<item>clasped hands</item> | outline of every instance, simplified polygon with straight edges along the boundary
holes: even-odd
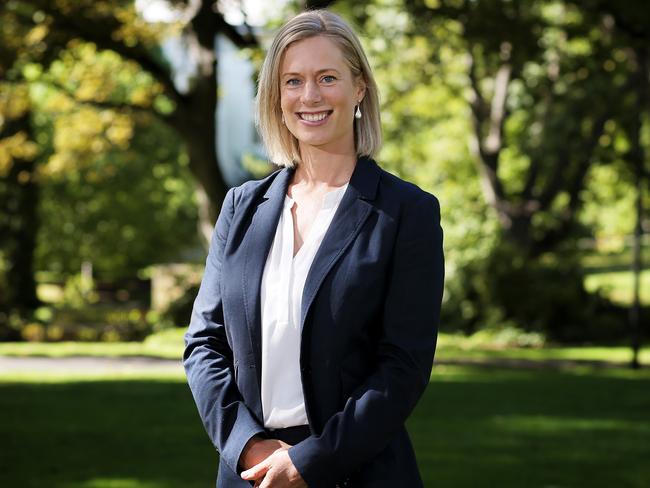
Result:
[[[246,470],[241,473],[241,478],[255,482],[255,488],[307,488],[306,484],[290,459],[288,452],[290,445],[276,439],[263,439],[259,437],[253,437],[247,442],[240,459],[240,465]]]

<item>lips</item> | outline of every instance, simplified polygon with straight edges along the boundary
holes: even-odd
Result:
[[[329,109],[328,111],[316,112],[298,112],[297,114],[299,118],[305,121],[310,122],[319,122],[325,120],[333,111]]]

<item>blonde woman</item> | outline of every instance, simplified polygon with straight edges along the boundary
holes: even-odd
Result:
[[[204,275],[185,340],[184,363],[188,380],[207,433],[221,456],[216,486],[227,488],[258,486],[263,488],[412,487],[423,486],[405,423],[428,383],[435,350],[444,272],[439,206],[435,197],[381,169],[373,159],[382,143],[377,89],[368,61],[354,32],[339,16],[327,11],[309,11],[290,20],[277,33],[261,71],[257,100],[259,129],[272,161],[282,167],[263,180],[249,182],[228,192],[214,231]]]

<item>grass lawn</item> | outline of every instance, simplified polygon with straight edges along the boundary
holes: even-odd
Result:
[[[581,347],[549,346],[541,348],[501,348],[482,340],[478,341],[471,337],[467,338],[442,332],[439,336],[436,358],[440,360],[455,360],[464,359],[483,360],[504,358],[509,359],[544,360],[603,361],[626,363],[631,360],[631,352],[629,347]],[[133,356],[145,356],[167,358],[177,360],[181,357],[183,348],[183,334],[185,329],[180,328],[166,330],[150,336],[142,342],[122,342],[112,343],[102,342],[90,343],[84,342],[32,343],[28,342],[16,343],[0,343],[0,356],[33,356],[56,357],[83,356],[106,356],[110,357]],[[645,346],[640,352],[640,362],[645,365],[650,365],[650,347]]]
[[[634,372],[622,369],[599,369],[579,368],[569,371],[500,369],[438,365],[433,371],[432,382],[408,424],[427,487],[650,487],[650,370]],[[98,377],[30,376],[13,377],[0,374],[0,487],[130,488],[185,488],[214,486],[217,458],[202,428],[189,391],[181,374]]]
[[[585,287],[590,292],[594,292],[600,290],[602,294],[606,296],[619,305],[628,306],[633,302],[633,275],[630,271],[624,270],[617,270],[588,274],[585,279]],[[650,303],[650,270],[644,270],[640,275],[640,302],[647,307]]]
[[[182,356],[184,327],[165,330],[151,335],[141,342],[55,342],[51,343],[43,342],[0,342],[0,356],[33,356],[56,357],[81,356],[105,356],[109,357],[130,356],[147,356],[174,359],[178,359]]]

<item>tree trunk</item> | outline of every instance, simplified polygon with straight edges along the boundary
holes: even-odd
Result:
[[[227,187],[220,169],[217,156],[216,126],[217,94],[216,65],[211,75],[203,77],[197,81],[195,88],[185,104],[179,105],[172,122],[173,126],[185,141],[189,158],[189,168],[196,181],[199,211],[199,234],[207,248],[223,200],[227,191]]]
[[[630,157],[635,179],[636,194],[635,205],[636,219],[633,238],[633,253],[631,269],[633,276],[633,302],[629,311],[630,342],[632,351],[632,358],[630,366],[634,369],[640,368],[639,358],[641,313],[640,294],[640,276],[643,268],[642,264],[641,247],[643,236],[642,224],[644,216],[643,193],[645,170],[645,153],[642,141],[642,120],[643,114],[648,108],[648,87],[649,81],[647,75],[647,54],[645,48],[636,48],[635,52],[637,64],[637,70],[634,77],[636,84],[635,91],[638,97],[637,111],[631,118],[630,136],[631,144]]]
[[[639,171],[638,164],[635,164],[636,196],[636,222],[634,231],[633,246],[632,272],[634,277],[633,290],[633,302],[629,312],[629,318],[632,354],[631,367],[637,370],[640,366],[639,361],[640,335],[640,315],[641,311],[640,298],[640,276],[642,269],[641,251],[643,210],[643,181],[641,171]]]
[[[216,2],[209,0],[203,0],[192,3],[187,12],[191,19],[183,34],[188,48],[187,54],[196,62],[198,71],[189,94],[176,96],[177,108],[170,121],[186,142],[190,162],[189,167],[196,181],[199,210],[199,234],[207,249],[227,188],[218,162],[217,145],[216,117],[218,106],[218,93],[216,36],[221,33],[238,45],[255,45],[255,41],[249,33],[244,36],[226,22],[215,9]]]
[[[8,174],[4,179],[4,199],[2,211],[4,216],[0,241],[5,252],[8,264],[5,276],[7,289],[1,305],[6,315],[16,314],[23,319],[41,303],[37,298],[34,274],[34,253],[38,228],[37,208],[38,202],[38,188],[34,178],[35,163],[33,158],[14,158]],[[31,140],[30,110],[28,110],[19,117],[7,122],[1,138],[21,133],[27,136],[27,140]],[[0,322],[0,337],[7,339],[16,339],[16,333],[2,324],[9,318],[5,316]]]

